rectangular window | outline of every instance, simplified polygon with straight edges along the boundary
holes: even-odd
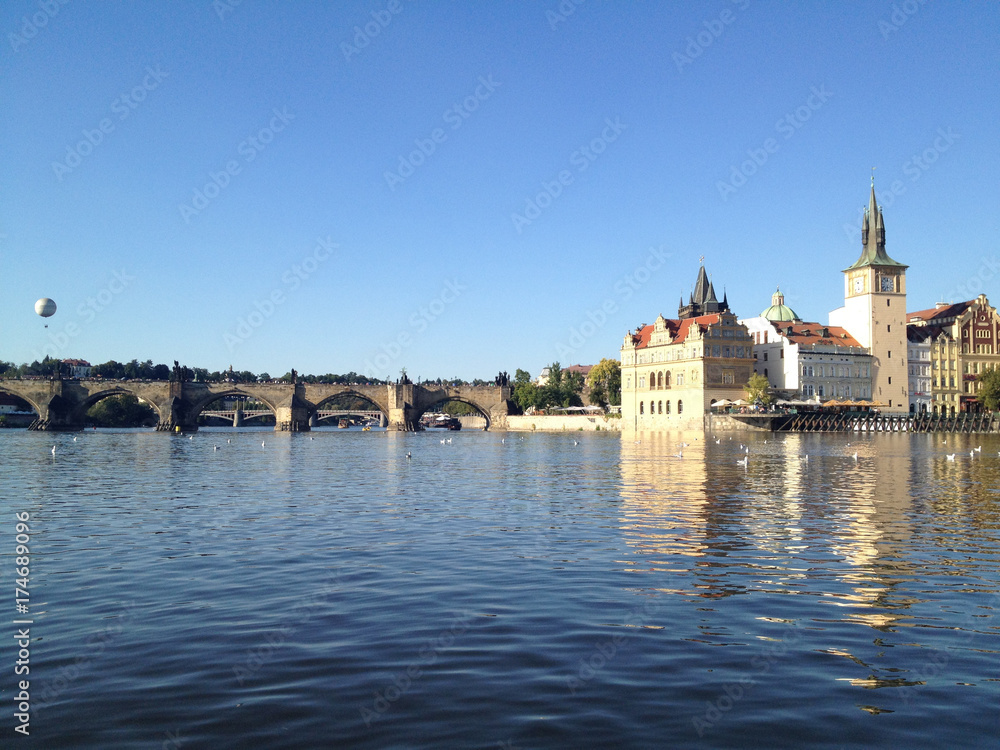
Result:
[[[723,370],[722,380],[723,384],[728,384],[730,385],[734,383],[734,372],[731,370]]]

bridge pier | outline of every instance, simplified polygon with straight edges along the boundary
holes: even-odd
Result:
[[[242,409],[237,409],[234,411],[233,424],[234,428],[243,426],[244,422],[244,415]]]
[[[184,404],[179,397],[173,394],[175,390],[179,393],[179,384],[170,383],[171,397],[156,406],[160,416],[156,429],[158,431],[176,432],[179,426],[181,432],[194,432],[198,430],[197,419],[188,421]]]
[[[315,427],[316,427],[318,423],[318,419],[316,413],[312,412],[309,416],[308,422],[310,430]]]
[[[390,408],[387,427],[391,431],[399,431],[412,432],[417,430],[416,421],[409,416],[410,409],[408,405],[401,408]]]
[[[275,411],[275,432],[306,432],[311,430],[309,409],[295,395],[293,397],[283,404],[278,406]]]
[[[82,431],[86,425],[80,423],[58,418],[44,417],[40,416],[29,425],[28,430],[33,431],[59,432]]]

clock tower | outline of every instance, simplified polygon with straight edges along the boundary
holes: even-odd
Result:
[[[864,346],[870,349],[872,357],[872,400],[881,402],[883,412],[905,412],[909,411],[907,356],[905,265],[892,259],[885,251],[885,234],[882,213],[876,202],[875,190],[872,184],[869,206],[865,212],[862,228],[862,253],[858,260],[845,270],[845,305],[829,314],[829,324],[842,326]]]

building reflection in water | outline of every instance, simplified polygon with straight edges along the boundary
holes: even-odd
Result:
[[[624,433],[622,443],[623,534],[635,557],[623,563],[631,571],[691,573],[685,586],[674,591],[707,599],[756,591],[827,596],[832,605],[849,608],[848,618],[878,628],[889,627],[904,617],[909,602],[893,596],[894,584],[911,573],[896,547],[911,534],[911,454],[905,443],[873,445],[870,441],[848,445],[848,438],[800,434],[732,433],[718,435],[690,432]]]

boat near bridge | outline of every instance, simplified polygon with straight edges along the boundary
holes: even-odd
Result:
[[[445,429],[454,431],[461,430],[462,426],[460,420],[450,415],[433,413],[423,415],[419,423],[423,429]]]

